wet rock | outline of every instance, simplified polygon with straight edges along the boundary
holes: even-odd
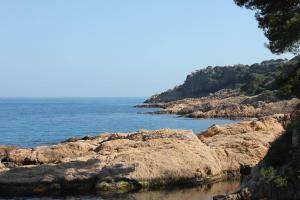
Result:
[[[243,175],[247,175],[245,176],[250,175],[251,171],[251,167],[247,165],[242,165],[240,168],[240,174]]]
[[[217,195],[213,197],[213,200],[227,200],[228,199],[226,195]]]

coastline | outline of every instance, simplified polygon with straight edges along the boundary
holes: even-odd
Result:
[[[138,132],[128,133],[105,134],[97,136],[68,140],[53,146],[43,146],[32,148],[11,148],[1,147],[1,152],[2,161],[0,169],[0,195],[18,196],[27,195],[60,195],[75,191],[79,193],[92,192],[110,192],[114,193],[138,191],[143,189],[150,190],[157,188],[172,187],[180,185],[198,185],[216,182],[239,176],[243,173],[248,173],[249,168],[256,165],[264,156],[273,141],[283,133],[284,129],[281,122],[275,117],[264,117],[257,120],[244,121],[237,123],[220,126],[216,124],[200,134],[196,135],[192,131],[164,129],[155,131],[142,130]]]
[[[201,98],[189,98],[166,102],[150,102],[135,106],[139,108],[159,108],[159,110],[151,112],[147,112],[146,114],[175,114],[181,117],[200,119],[210,118],[221,119],[245,120],[253,118],[258,118],[273,115],[283,116],[284,114],[288,114],[292,112],[300,102],[299,98],[294,98],[287,100],[271,99],[267,96],[263,94],[252,96],[245,95],[236,90],[224,89]]]

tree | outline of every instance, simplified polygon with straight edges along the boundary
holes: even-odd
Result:
[[[272,52],[277,54],[285,52],[291,52],[295,54],[299,52],[300,40],[300,0],[234,0],[237,5],[243,6],[256,12],[255,16],[259,24],[259,28],[263,29],[265,35],[268,39],[270,43],[266,45]]]
[[[290,98],[296,95],[299,99],[300,97],[300,55],[292,59],[287,63],[286,63],[282,69],[282,71],[276,79],[275,84],[276,84],[279,91],[279,96],[285,98]]]

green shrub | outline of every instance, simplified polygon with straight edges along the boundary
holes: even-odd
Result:
[[[274,179],[274,183],[277,188],[280,188],[287,187],[288,183],[286,177],[280,176],[278,176]]]
[[[271,183],[272,180],[276,177],[276,173],[277,173],[275,169],[272,167],[265,167],[267,168],[262,168],[260,171],[260,173],[266,183],[269,183],[267,184]]]
[[[278,87],[280,97],[285,98],[290,98],[294,96],[300,97],[300,56],[297,56],[291,60],[286,64],[282,67],[282,71],[279,76],[278,75],[275,82],[277,89]]]
[[[282,175],[278,175],[276,170],[272,167],[265,167],[260,170],[260,173],[266,183],[269,184],[273,185],[278,188],[280,188],[287,187],[288,183],[286,176]]]

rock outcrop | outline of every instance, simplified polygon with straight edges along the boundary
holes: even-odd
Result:
[[[169,102],[165,103],[145,104],[138,106],[141,107],[150,107],[161,108],[161,110],[155,111],[151,113],[156,114],[175,114],[186,117],[195,118],[230,118],[234,119],[245,118],[249,118],[267,116],[277,114],[284,114],[292,112],[300,101],[297,97],[289,100],[281,100],[273,101],[273,97],[272,94],[263,93],[259,95],[251,96],[247,96],[240,93],[239,90],[233,90],[225,89],[201,98],[192,98]]]
[[[2,158],[2,163],[0,169],[0,195],[48,195],[93,192],[125,192],[139,190],[143,188],[148,189],[165,186],[188,184],[192,185],[220,181],[240,172],[246,166],[254,166],[264,157],[270,145],[283,131],[282,124],[272,117],[266,117],[259,120],[246,121],[235,124],[230,124],[222,126],[214,125],[201,134],[196,135],[191,131],[165,129],[154,131],[143,130],[135,133],[103,134],[98,136],[73,139],[51,146],[44,146],[33,148],[13,148],[1,147],[0,151]]]
[[[298,106],[298,111],[294,111],[291,118],[291,122],[288,126],[286,132],[273,142],[271,147],[265,157],[253,168],[249,177],[245,179],[242,187],[240,191],[229,196],[228,199],[235,200],[259,199],[290,200],[296,200],[300,199],[300,111]]]

